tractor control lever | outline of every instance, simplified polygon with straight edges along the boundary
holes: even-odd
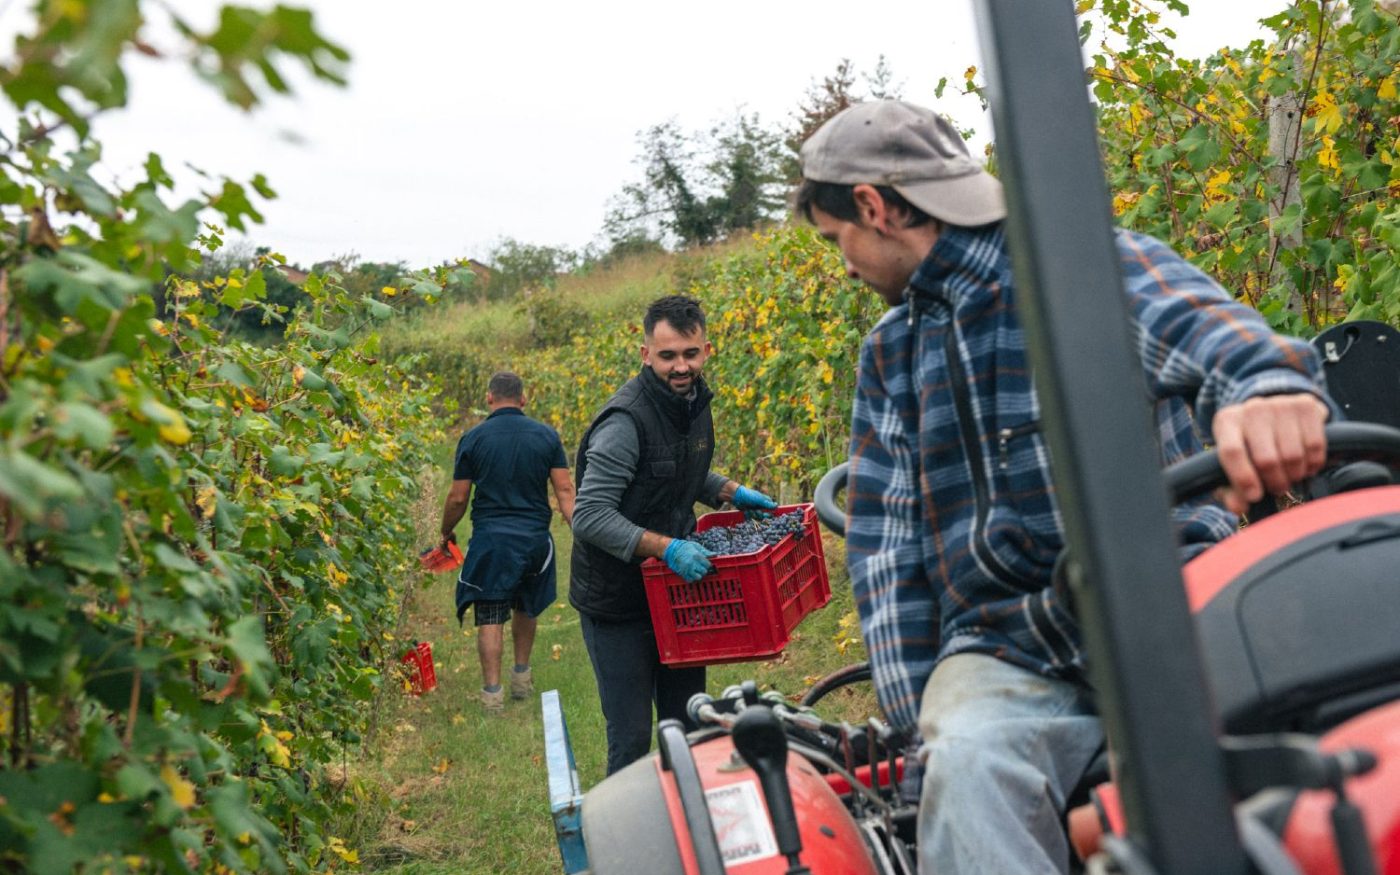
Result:
[[[713,697],[703,692],[694,694],[687,702],[687,715],[694,726],[702,726],[710,724],[726,727],[732,726],[736,718],[734,714],[721,712],[715,706]]]
[[[1378,760],[1372,752],[1362,749],[1348,749],[1329,753],[1319,749],[1311,737],[1293,734],[1277,734],[1248,737],[1225,737],[1221,742],[1232,789],[1243,796],[1271,787],[1281,786],[1303,789],[1329,790],[1336,796],[1331,815],[1337,854],[1346,875],[1376,875],[1376,867],[1361,811],[1346,796],[1345,783],[1350,778],[1366,774],[1377,766]]]
[[[810,870],[799,861],[802,845],[786,771],[788,753],[787,738],[779,720],[769,707],[750,704],[734,723],[731,733],[734,745],[744,760],[757,775],[767,804],[779,851],[788,858],[788,875],[810,875]]]
[[[776,691],[768,691],[762,695],[762,702],[770,706],[776,715],[797,728],[814,732],[836,735],[841,730],[833,724],[828,723],[809,710],[801,710],[793,708],[782,694]]]

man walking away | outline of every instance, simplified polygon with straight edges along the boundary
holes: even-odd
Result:
[[[510,618],[514,661],[510,682],[512,699],[524,699],[533,692],[530,658],[539,615],[556,599],[555,549],[549,530],[552,515],[545,484],[552,486],[562,516],[572,526],[574,490],[560,437],[551,427],[525,416],[522,378],[510,372],[499,372],[490,377],[486,399],[491,415],[461,438],[455,454],[453,480],[442,514],[441,547],[456,539],[454,530],[470,503],[472,510],[472,534],[456,588],[456,613],[460,623],[469,607],[474,607],[483,682],[480,698],[485,712],[499,714],[505,707],[500,674],[505,622]]]

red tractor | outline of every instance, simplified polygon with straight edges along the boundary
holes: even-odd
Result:
[[[1214,455],[1202,454],[1160,474],[1148,419],[1136,405],[1103,400],[1143,398],[1111,236],[1110,215],[1070,0],[978,0],[1013,256],[1026,301],[1025,320],[1067,537],[1062,580],[1074,597],[1109,743],[1102,770],[1088,776],[1066,824],[1086,871],[1135,875],[1333,875],[1400,875],[1400,485],[1400,403],[1400,334],[1382,325],[1344,325],[1320,339],[1334,395],[1350,418],[1371,420],[1328,427],[1330,468],[1298,490],[1304,501],[1285,509],[1255,508],[1248,527],[1180,569],[1168,519],[1168,503],[1202,494],[1224,483]],[[913,874],[917,857],[913,824],[920,770],[911,745],[874,718],[859,726],[826,721],[810,707],[832,688],[869,678],[868,668],[854,666],[825,680],[795,705],[749,684],[691,701],[692,732],[669,720],[658,728],[658,752],[581,793],[557,695],[545,693],[546,734],[555,820],[566,873]],[[824,520],[841,524],[828,499],[839,474],[818,491]]]

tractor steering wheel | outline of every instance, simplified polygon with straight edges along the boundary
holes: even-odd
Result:
[[[1341,422],[1326,425],[1329,467],[1309,481],[1308,497],[1319,497],[1353,489],[1396,481],[1389,471],[1374,463],[1341,467],[1337,463],[1373,456],[1383,459],[1389,464],[1400,466],[1400,430],[1380,424],[1361,422]],[[1165,469],[1163,474],[1173,506],[1201,496],[1228,484],[1216,451],[1210,450],[1192,456]],[[842,462],[823,476],[815,491],[814,502],[818,518],[835,534],[845,536],[846,516],[836,497],[845,488],[849,470],[849,462]]]
[[[1366,460],[1377,457],[1387,465],[1400,466],[1400,430],[1380,424],[1360,422],[1338,422],[1325,427],[1328,461],[1326,468],[1307,482],[1306,497],[1315,498],[1359,488],[1395,482],[1395,478],[1386,467]],[[1173,506],[1201,496],[1229,484],[1216,451],[1212,449],[1192,456],[1168,467],[1163,474]],[[1353,465],[1340,466],[1343,461]]]

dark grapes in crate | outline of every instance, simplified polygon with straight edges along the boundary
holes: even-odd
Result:
[[[776,544],[789,534],[802,535],[804,528],[804,515],[800,509],[769,517],[746,519],[731,526],[717,526],[692,534],[688,539],[721,556],[746,554],[757,552],[767,546]]]

